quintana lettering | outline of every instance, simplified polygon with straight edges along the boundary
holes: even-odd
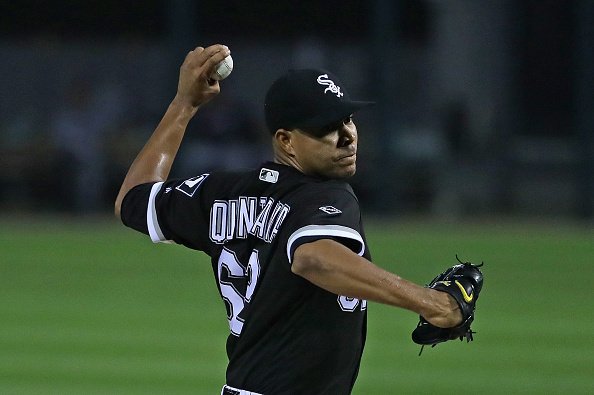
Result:
[[[228,241],[234,239],[246,239],[248,235],[252,235],[269,243],[273,240],[290,210],[290,206],[271,198],[243,197],[233,200],[216,200],[211,207],[210,215],[209,234],[211,241],[218,244],[223,244]]]

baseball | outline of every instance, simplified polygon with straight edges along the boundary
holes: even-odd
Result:
[[[225,58],[217,65],[215,70],[211,76],[212,79],[218,80],[222,80],[228,77],[231,73],[233,69],[233,58],[229,55]]]

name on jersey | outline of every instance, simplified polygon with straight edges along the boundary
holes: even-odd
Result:
[[[239,197],[238,199],[225,201],[221,200],[215,201],[211,208],[210,215],[210,238],[214,243],[222,244],[233,239],[244,239],[251,235],[270,243],[276,236],[282,224],[290,210],[290,206],[269,197]]]

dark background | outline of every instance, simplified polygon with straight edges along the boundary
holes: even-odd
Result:
[[[446,1],[413,0],[262,2],[232,1],[32,1],[2,2],[0,10],[0,80],[2,87],[0,117],[0,209],[6,212],[58,212],[82,214],[106,212],[129,163],[159,119],[174,92],[178,67],[188,49],[220,41],[228,45],[234,54],[235,72],[222,86],[223,94],[194,122],[174,175],[188,177],[204,168],[250,166],[269,156],[262,124],[261,99],[271,79],[289,67],[310,65],[328,68],[340,75],[352,95],[379,102],[375,108],[357,117],[362,143],[359,173],[352,181],[367,211],[458,218],[481,215],[515,215],[592,220],[594,210],[593,31],[594,2],[554,0]],[[75,125],[95,143],[95,158],[80,158],[68,152],[64,124]],[[230,150],[234,153],[209,160],[201,149],[216,153]],[[97,175],[95,191],[88,186]]]

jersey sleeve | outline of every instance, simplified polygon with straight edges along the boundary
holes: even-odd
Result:
[[[351,189],[346,185],[342,187],[338,186],[326,187],[319,190],[306,190],[299,194],[295,209],[287,223],[289,235],[287,240],[286,251],[289,263],[292,263],[294,253],[298,246],[313,241],[326,238],[335,240],[349,248],[358,255],[363,256],[366,247],[361,228],[361,219],[359,203]]]
[[[208,226],[208,219],[203,210],[204,190],[204,184],[209,175],[205,174],[185,180],[175,179],[164,182],[149,183],[136,186],[127,193],[122,204],[121,217],[125,225],[148,235],[154,243],[173,242],[204,251],[208,248],[208,243],[201,235],[208,233],[197,231]]]

